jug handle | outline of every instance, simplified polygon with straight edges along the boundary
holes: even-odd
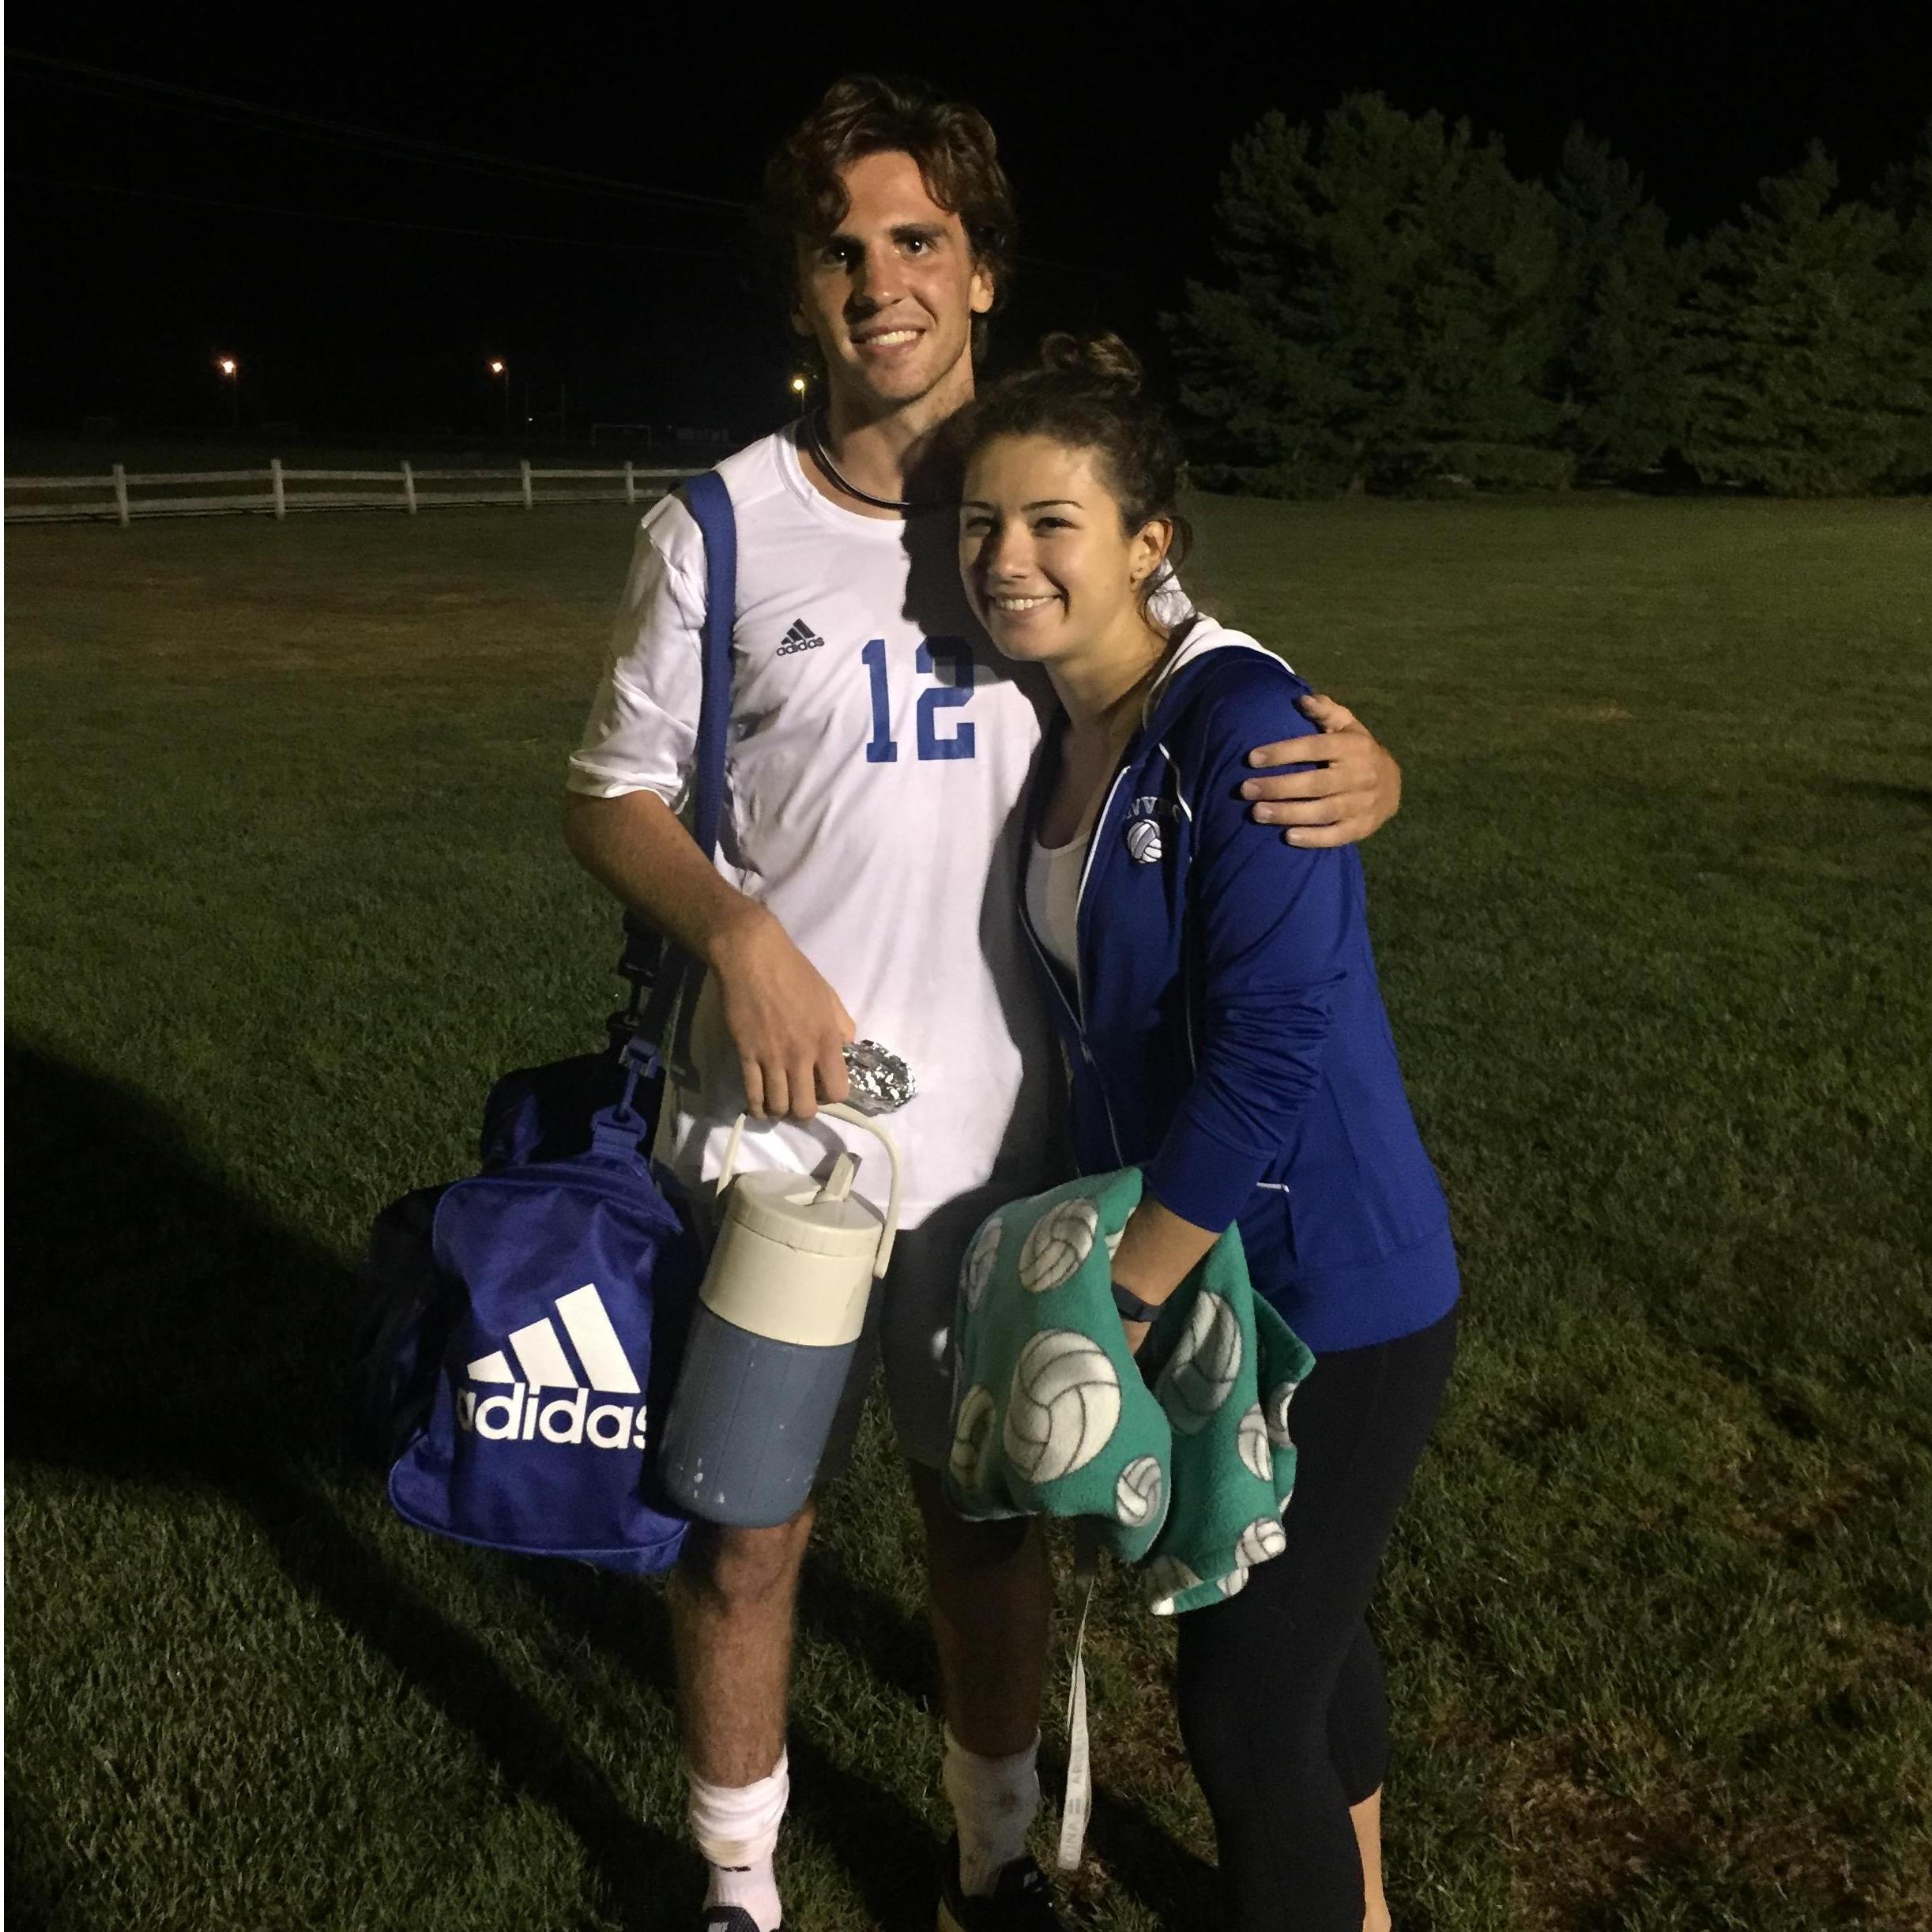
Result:
[[[898,1226],[902,1193],[901,1157],[894,1139],[876,1120],[841,1102],[821,1103],[818,1113],[830,1115],[873,1133],[883,1144],[889,1156],[891,1178],[884,1226],[872,1274],[875,1279],[882,1279],[888,1269]],[[734,1177],[748,1115],[741,1112],[735,1120],[715,1187],[716,1196],[721,1196]]]

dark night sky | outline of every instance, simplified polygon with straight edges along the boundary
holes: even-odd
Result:
[[[837,73],[857,67],[923,73],[992,116],[1019,194],[1027,268],[1000,339],[1012,354],[1049,325],[1113,323],[1146,348],[1187,275],[1207,268],[1209,205],[1229,142],[1271,105],[1313,120],[1352,89],[1378,89],[1410,111],[1437,107],[1501,135],[1520,173],[1547,170],[1572,119],[1612,141],[1683,232],[1723,219],[1820,137],[1854,191],[1911,149],[1932,106],[1932,71],[1907,36],[1923,4],[1558,6],[1531,13],[1494,6],[962,9],[958,28],[891,25],[912,9],[835,9],[825,20],[698,6],[560,7],[507,16],[453,8],[72,9],[70,25],[14,9],[9,46],[300,113],[732,204],[752,198],[764,153]],[[774,304],[747,270],[742,219],[731,210],[529,183],[267,130],[10,57],[8,77],[7,406],[10,424],[73,427],[83,412],[115,413],[126,424],[217,424],[225,407],[209,365],[217,350],[243,358],[250,413],[314,429],[480,429],[493,419],[485,356],[505,356],[541,409],[568,382],[573,416],[719,424],[748,435],[783,416],[789,358]]]

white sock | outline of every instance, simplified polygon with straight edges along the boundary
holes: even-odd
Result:
[[[1025,1749],[1006,1757],[986,1757],[967,1750],[947,1727],[945,1731],[942,1783],[957,1821],[960,1851],[960,1883],[966,1896],[990,1896],[1002,1869],[1026,1853],[1028,1834],[1039,1808],[1040,1787],[1037,1764],[1038,1737]]]
[[[762,1932],[778,1932],[782,1911],[774,1871],[773,1858],[789,1796],[789,1759],[782,1753],[776,1768],[767,1777],[742,1787],[710,1784],[693,1773],[689,1776],[689,1821],[694,1838],[710,1868],[705,1907],[733,1904],[749,1912]]]

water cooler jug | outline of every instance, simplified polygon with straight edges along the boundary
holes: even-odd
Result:
[[[660,1478],[672,1501],[697,1518],[737,1526],[769,1526],[787,1521],[808,1498],[863,1325],[873,1281],[886,1273],[898,1222],[900,1158],[892,1137],[873,1120],[843,1104],[826,1104],[819,1111],[867,1129],[885,1146],[892,1176],[885,1215],[851,1192],[859,1162],[849,1151],[841,1151],[823,1184],[797,1173],[763,1170],[733,1177],[746,1117],[737,1119],[718,1181],[722,1216],[661,1444]]]

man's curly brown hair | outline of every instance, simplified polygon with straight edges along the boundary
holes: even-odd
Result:
[[[996,137],[983,115],[968,104],[941,100],[936,90],[917,81],[854,74],[834,82],[818,105],[772,157],[766,170],[762,219],[765,243],[789,300],[795,299],[797,247],[834,233],[850,205],[840,175],[857,160],[876,153],[902,152],[913,157],[936,204],[960,218],[975,261],[992,281],[996,307],[1004,298],[1012,273],[1015,220],[1011,188],[997,156]],[[974,318],[974,354],[981,350],[985,317]]]

